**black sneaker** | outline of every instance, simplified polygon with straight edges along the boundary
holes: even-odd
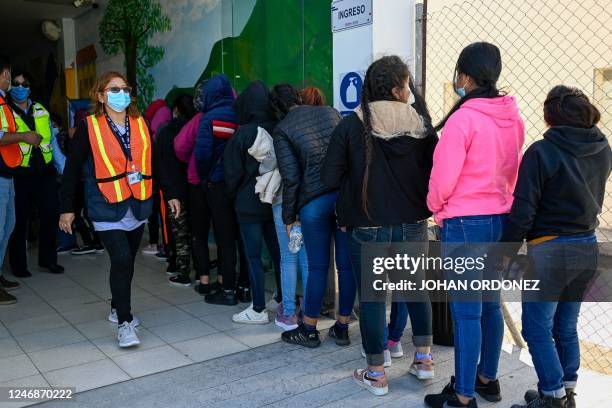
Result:
[[[169,254],[167,252],[163,251],[158,251],[155,255],[156,259],[157,259],[161,261],[165,261],[169,258]]]
[[[565,388],[567,401],[565,406],[568,408],[576,408],[576,403],[575,399],[576,393],[574,392],[574,388]],[[528,404],[542,396],[539,391],[535,390],[528,390],[525,394],[524,399]]]
[[[237,304],[238,302],[235,290],[220,290],[209,294],[205,296],[205,302],[211,304],[223,305],[232,306]]]
[[[479,376],[477,374],[476,379],[475,390],[481,397],[490,402],[499,402],[502,398],[500,389],[499,380],[497,379],[486,384],[481,381]]]
[[[17,298],[7,292],[3,289],[0,289],[0,305],[9,305],[17,303]]]
[[[69,245],[67,246],[61,246],[56,249],[57,254],[59,255],[68,254],[72,252],[73,250],[78,249],[78,246],[76,245]]]
[[[349,336],[348,329],[344,329],[340,328],[336,323],[329,329],[329,336],[336,339],[335,340],[336,345],[341,346],[347,346],[350,344],[350,340]]]
[[[211,285],[209,284],[204,284],[200,282],[197,282],[194,286],[194,290],[199,294],[203,296],[208,294],[211,293]]]
[[[27,270],[19,271],[12,271],[12,273],[15,277],[22,278],[28,278],[32,276],[31,272],[30,271],[26,269]]]
[[[251,290],[249,287],[238,287],[237,296],[238,294],[238,300],[243,303],[249,303],[252,301]]]
[[[166,270],[166,275],[172,277],[170,276],[174,276],[178,274],[178,270],[176,266],[177,265],[173,265],[169,264]]]
[[[170,285],[181,287],[187,287],[191,286],[192,282],[190,278],[182,274],[178,274],[178,275],[173,276],[168,279]]]
[[[96,250],[93,246],[89,246],[87,245],[72,250],[70,255],[74,255],[76,256],[81,255],[92,254],[96,252]]]
[[[282,340],[286,342],[291,344],[295,344],[310,348],[316,348],[321,344],[319,336],[319,332],[316,330],[309,332],[304,326],[301,321],[296,329],[283,332],[281,335]]]
[[[18,282],[11,281],[4,278],[4,276],[0,275],[0,287],[1,287],[7,291],[17,289],[21,286]]]
[[[52,264],[54,265],[48,265],[46,266],[40,265],[40,268],[44,269],[48,272],[54,274],[61,274],[64,272],[64,268],[62,265],[56,264]]]
[[[432,394],[426,395],[424,401],[426,407],[431,408],[463,407],[472,408],[477,408],[476,400],[473,397],[468,404],[464,404],[459,401],[454,389],[455,380],[455,376],[452,376],[449,384],[446,385],[440,394]]]
[[[576,393],[574,392],[574,388],[567,388],[565,389],[566,393],[566,397],[567,401],[566,406],[568,408],[576,408],[576,403],[575,399]]]
[[[567,402],[568,403],[567,397],[556,398],[549,396],[540,395],[538,393],[537,397],[529,402],[525,405],[520,405],[518,404],[512,405],[512,408],[568,408]],[[527,398],[527,393],[524,397]]]
[[[104,251],[104,246],[101,244],[94,244],[93,246],[97,254],[98,253],[103,253]]]

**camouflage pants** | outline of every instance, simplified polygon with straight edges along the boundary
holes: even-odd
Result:
[[[170,216],[172,232],[176,254],[176,264],[178,273],[188,277],[190,276],[191,243],[191,236],[188,215],[184,203],[181,203],[181,210],[178,219]]]

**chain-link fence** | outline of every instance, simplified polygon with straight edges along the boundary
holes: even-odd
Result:
[[[559,84],[575,86],[583,90],[601,111],[602,117],[599,127],[608,137],[612,136],[612,4],[608,1],[584,0],[579,2],[572,0],[497,0],[430,0],[426,19],[425,48],[426,54],[423,75],[425,79],[426,98],[435,124],[450,109],[456,100],[452,82],[456,61],[461,50],[472,42],[487,41],[497,45],[501,50],[503,65],[499,86],[516,97],[526,126],[526,146],[541,138],[546,128],[543,118],[543,103],[549,90]],[[579,334],[583,355],[582,366],[599,373],[612,374],[612,303],[584,303],[579,322]],[[608,180],[607,194],[600,220],[599,241],[612,242],[612,181]],[[520,304],[507,304],[510,317],[520,329]],[[612,264],[608,258],[603,260],[601,267],[610,270]]]

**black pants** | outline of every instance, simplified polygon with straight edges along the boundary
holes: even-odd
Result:
[[[153,200],[153,204],[152,213],[148,220],[149,240],[149,244],[158,245],[159,243],[160,214],[160,204],[161,206],[159,191],[155,188],[152,195]]]
[[[15,195],[16,223],[9,244],[9,260],[12,271],[19,273],[27,270],[27,254],[26,243],[28,228],[33,206],[37,208],[39,216],[38,251],[38,265],[45,267],[57,264],[56,241],[57,227],[59,219],[58,208],[57,181],[55,175],[51,174],[19,175],[14,176]]]
[[[119,324],[132,320],[131,309],[131,284],[134,273],[134,261],[139,248],[144,229],[144,224],[133,231],[113,230],[97,232],[99,235],[109,255],[111,263],[109,280],[112,298],[111,306],[117,310],[118,320]]]
[[[84,195],[84,185],[81,183],[76,193],[75,204],[75,218],[74,223],[76,231],[80,234],[85,246],[90,246],[101,245],[100,239],[97,233],[94,229],[92,221],[88,218]]]
[[[241,237],[241,234],[238,234],[238,242],[239,262],[240,266],[238,280],[237,285],[241,288],[248,288],[251,286],[248,265],[244,243]]]
[[[215,239],[217,246],[217,253],[219,264],[218,269],[223,278],[223,289],[233,291],[236,287],[236,272],[238,231],[235,212],[232,201],[226,192],[225,183],[209,183],[206,189],[199,186],[190,186],[190,204],[192,220],[192,233],[194,240],[194,261],[197,269],[201,269],[197,275],[209,274],[210,262],[208,251],[208,236],[210,225],[210,220],[212,220]]]

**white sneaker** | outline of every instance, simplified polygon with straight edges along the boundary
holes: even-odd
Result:
[[[265,324],[269,323],[269,318],[267,310],[265,309],[261,312],[256,312],[253,308],[252,303],[248,308],[237,314],[233,314],[232,321],[236,323],[253,324]]]
[[[116,309],[113,308],[109,314],[108,316],[108,320],[113,323],[118,324],[118,318],[117,314]],[[136,327],[140,326],[140,322],[138,318],[135,316],[133,316],[133,318],[132,322],[133,322],[135,327]]]
[[[402,346],[400,342],[399,342],[394,345],[389,347],[390,354],[392,358],[399,358],[404,356],[402,355],[404,355]]]
[[[272,311],[278,310],[277,309],[279,305],[279,304],[275,299],[273,296],[272,299],[267,302],[266,305],[266,309]]]
[[[137,334],[138,330],[135,326],[133,322],[125,322],[118,327],[118,334],[117,336],[119,344],[119,347],[124,348],[135,346],[141,344]]]
[[[142,253],[148,255],[155,255],[159,250],[156,244],[148,244],[142,249]]]
[[[392,356],[389,350],[384,350],[384,362],[383,366],[386,367],[390,367],[392,364],[391,356]],[[361,350],[361,354],[363,358],[366,358],[366,354],[364,349],[362,345]]]
[[[360,386],[366,389],[373,394],[377,396],[382,396],[388,394],[388,381],[386,375],[376,379],[372,379],[367,376],[367,369],[359,369],[354,371],[353,376],[354,381]]]

